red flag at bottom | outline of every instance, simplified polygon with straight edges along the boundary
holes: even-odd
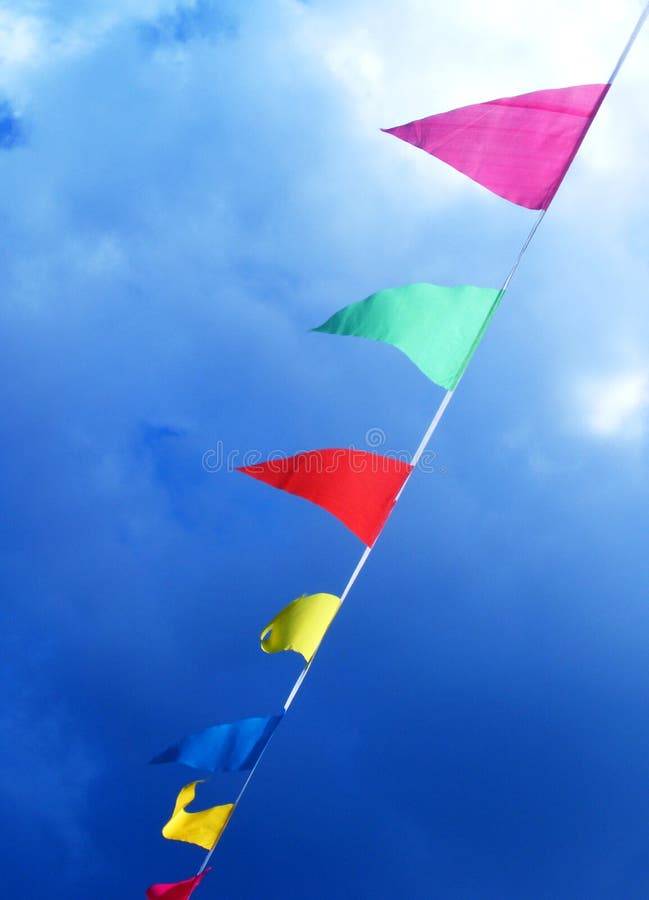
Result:
[[[211,870],[208,868],[203,872],[186,881],[173,884],[161,884],[153,885],[147,889],[146,894],[147,900],[188,900],[195,889],[205,876]]]

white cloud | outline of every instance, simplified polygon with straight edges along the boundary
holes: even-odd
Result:
[[[40,22],[35,16],[20,16],[5,9],[0,11],[0,56],[5,64],[15,64],[24,62],[33,58],[39,47]]]
[[[419,0],[405,0],[397,6],[386,0],[366,0],[352,4],[315,4],[296,17],[301,38],[324,61],[332,72],[378,116],[405,114],[422,115],[435,113],[437,103],[470,103],[507,93],[607,79],[639,13],[631,0],[614,5],[575,0],[568,6],[561,0],[548,0],[544,4],[503,1],[485,4],[480,0],[465,0],[442,7]]]
[[[99,4],[60,5],[50,2],[26,3],[22,12],[17,9],[0,8],[0,83],[2,90],[20,98],[27,96],[32,77],[50,69],[61,61],[90,53],[107,38],[113,29],[124,23],[146,19],[176,6],[168,0],[150,0],[136,3],[123,0],[123,3]]]
[[[585,432],[597,438],[606,439],[612,438],[633,441],[641,440],[645,436],[647,425],[647,411],[649,407],[649,370],[645,368],[606,376],[600,375],[583,378],[577,389],[577,404],[581,412],[580,424]]]
[[[42,23],[37,17],[30,15],[20,15],[6,9],[0,9],[0,58],[3,74],[14,68],[33,63],[40,53],[42,48]]]

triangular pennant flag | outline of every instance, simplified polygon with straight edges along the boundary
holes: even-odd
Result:
[[[188,880],[172,884],[159,884],[153,885],[147,889],[146,894],[147,900],[188,900],[195,889],[209,871],[209,868],[200,874]]]
[[[498,195],[512,202],[531,209],[545,209],[549,206],[609,88],[610,84],[591,84],[535,92],[459,108],[389,129],[385,131],[434,155]]]
[[[282,715],[263,718],[249,718],[230,723],[213,726],[199,733],[187,736],[151,760],[151,764],[178,762],[194,768],[217,772],[249,771],[255,764],[281,719]]]
[[[380,291],[363,300],[342,309],[313,331],[364,337],[390,344],[401,350],[425,374],[438,385],[450,390],[455,388],[471,358],[502,295],[502,291],[468,286],[444,287],[423,283]]]
[[[308,663],[317,649],[339,608],[342,600],[338,597],[324,592],[313,595],[303,595],[282,609],[264,629],[260,636],[262,649],[269,654],[287,650],[292,650],[302,655]]]
[[[396,459],[359,450],[334,448],[312,451],[241,468],[237,470],[270,485],[308,500],[332,513],[367,545],[372,546],[382,529],[400,491],[412,470],[412,465]]]
[[[183,787],[178,795],[172,816],[162,829],[163,836],[168,839],[182,841],[198,845],[206,850],[211,850],[216,844],[227,824],[234,808],[234,804],[226,804],[200,811],[187,813],[185,809],[195,798],[196,786],[203,782],[197,781]]]

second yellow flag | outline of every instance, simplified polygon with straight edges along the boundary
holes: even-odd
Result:
[[[218,840],[226,826],[234,808],[234,804],[227,804],[188,814],[185,809],[194,799],[197,785],[201,781],[197,781],[184,786],[178,795],[172,816],[163,828],[162,833],[165,838],[173,840],[178,840],[198,845],[207,850],[211,850]]]
[[[312,595],[302,595],[279,612],[275,617],[261,632],[261,649],[268,653],[274,653],[286,650],[292,650],[302,655],[306,661],[310,661],[339,609],[342,600],[338,597],[324,592]]]

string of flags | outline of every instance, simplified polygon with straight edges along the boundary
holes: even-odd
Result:
[[[502,289],[468,286],[445,287],[426,283],[382,290],[341,309],[313,332],[361,337],[394,346],[407,356],[432,382],[448,391],[411,463],[361,450],[332,448],[310,451],[241,468],[237,470],[266,484],[312,502],[335,516],[365,544],[365,551],[341,597],[328,593],[301,595],[286,606],[260,631],[260,647],[268,655],[289,650],[304,657],[305,665],[280,713],[211,726],[181,739],[151,759],[152,764],[179,763],[206,773],[236,772],[249,773],[237,797],[230,803],[188,813],[203,778],[180,788],[171,816],[161,831],[165,838],[194,844],[209,852],[197,874],[186,881],[152,885],[146,892],[147,900],[187,900],[209,872],[209,861],[275,731],[298,690],[327,631],[383,529],[390,514],[482,338],[540,221],[536,221]],[[434,156],[507,201],[545,214],[584,138],[649,13],[647,4],[608,82],[539,91],[467,106],[384,130]]]

